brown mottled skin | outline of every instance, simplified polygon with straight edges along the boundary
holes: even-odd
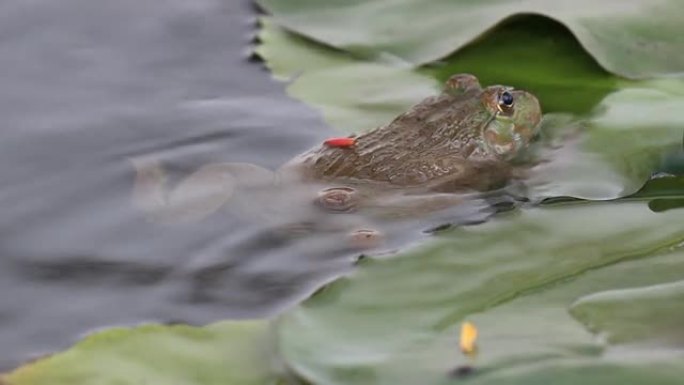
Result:
[[[439,192],[451,192],[468,189],[485,190],[500,187],[510,178],[511,170],[509,160],[522,150],[536,133],[541,117],[539,103],[533,95],[501,86],[493,86],[482,89],[474,75],[461,74],[453,76],[447,83],[445,90],[438,96],[427,98],[396,118],[391,122],[356,137],[356,144],[349,148],[333,148],[322,145],[292,160],[286,167],[298,167],[306,179],[343,183],[377,182],[388,187],[407,187]],[[508,92],[513,100],[511,107],[502,104],[500,100],[502,92]]]
[[[420,199],[402,200],[400,204],[384,205],[405,192],[413,197],[426,193],[445,193],[469,191],[484,191],[503,187],[511,177],[513,169],[510,162],[525,148],[538,131],[542,113],[538,101],[532,94],[504,86],[481,87],[474,75],[460,74],[451,77],[440,95],[425,99],[389,123],[357,136],[355,145],[348,148],[332,148],[323,144],[293,159],[281,168],[278,179],[271,172],[254,165],[238,163],[223,163],[204,166],[168,192],[165,186],[166,175],[158,161],[142,158],[132,160],[137,173],[133,194],[134,204],[152,217],[170,221],[195,220],[210,214],[227,202],[237,186],[270,186],[277,179],[282,187],[302,180],[325,186],[313,200],[322,208],[337,212],[347,211],[360,207],[390,207],[393,211],[409,210],[423,211],[454,204],[459,199],[445,199],[444,195],[426,194]]]

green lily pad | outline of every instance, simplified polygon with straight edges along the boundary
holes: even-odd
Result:
[[[684,176],[678,176],[671,175],[667,176],[662,176],[652,179],[641,189],[635,194],[626,199],[636,199],[640,200],[647,199],[651,199],[648,204],[650,209],[655,212],[660,212],[675,209],[684,208]]]
[[[499,23],[513,16],[527,14],[545,15],[566,25],[574,34],[586,49],[608,71],[628,77],[645,77],[660,74],[681,72],[684,68],[684,42],[681,17],[682,5],[678,0],[615,0],[599,1],[583,0],[570,2],[562,0],[508,0],[486,1],[414,0],[388,1],[384,2],[360,0],[256,0],[268,11],[273,14],[280,25],[323,43],[375,61],[395,57],[416,66],[442,58],[477,38]]]
[[[483,84],[507,84],[530,91],[538,97],[545,112],[562,112],[583,115],[591,112],[606,95],[617,90],[628,82],[609,74],[599,66],[593,58],[587,54],[573,35],[561,24],[541,16],[527,16],[513,19],[498,26],[485,37],[465,47],[449,57],[429,65],[422,71],[444,82],[454,73],[464,72],[477,74]]]
[[[592,384],[637,383],[635,379],[653,379],[653,383],[676,384],[684,373],[681,363],[682,353],[660,345],[645,350],[609,345],[574,320],[567,308],[578,298],[600,291],[664,283],[679,280],[684,272],[684,249],[672,249],[684,241],[681,225],[681,210],[654,214],[641,202],[557,205],[511,213],[479,226],[460,228],[442,235],[437,242],[387,260],[368,260],[350,277],[339,280],[280,320],[278,332],[281,351],[290,367],[312,383],[339,384],[453,384],[454,369],[466,366],[474,368],[468,380],[480,384],[515,384],[570,383],[582,379]],[[480,328],[479,352],[474,359],[463,357],[458,348],[458,326],[467,318]]]
[[[140,384],[227,385],[231,384],[248,385],[276,384],[276,378],[269,351],[269,323],[265,321],[230,321],[218,323],[205,327],[148,325],[132,328],[116,328],[93,334],[66,351],[39,360],[21,367],[1,378],[8,385],[55,385]]]
[[[279,27],[268,17],[261,17],[259,21],[260,29],[258,36],[259,43],[255,48],[254,52],[264,60],[265,64],[276,79],[286,81],[312,71],[347,65],[356,61],[352,56],[344,52],[335,50],[328,47],[313,43],[308,39],[289,32]]]
[[[665,345],[684,346],[684,331],[681,326],[684,325],[684,306],[679,305],[684,302],[684,281],[635,288],[622,289],[596,293],[579,299],[571,308],[572,314],[588,326],[591,330],[604,333],[608,341],[612,343],[621,343],[654,339],[658,344]]]
[[[358,61],[343,53],[314,43],[286,31],[274,24],[270,18],[261,18],[262,28],[259,35],[260,44],[255,52],[264,59],[266,65],[278,79],[294,79],[287,89],[288,94],[313,106],[322,112],[327,122],[336,128],[348,132],[360,131],[375,127],[390,120],[417,101],[433,94],[438,87],[436,80],[408,69],[389,66],[382,64]]]
[[[681,137],[684,124],[684,117],[676,112],[684,107],[684,82],[684,78],[638,83],[609,95],[599,104],[590,118],[578,121],[579,130],[567,130],[568,122],[551,123],[546,132],[557,148],[546,155],[548,161],[534,168],[529,181],[531,187],[530,196],[537,198],[567,196],[596,200],[613,199],[632,194],[639,190],[658,168],[663,154],[681,145]]]
[[[649,198],[654,199],[673,198],[675,199],[680,198],[684,198],[684,176],[669,176],[665,177],[655,178],[651,180],[637,193],[631,197],[635,199],[647,199]]]
[[[469,46],[457,54],[417,71],[395,62],[377,63],[356,59],[346,53],[329,48],[278,27],[271,18],[265,17],[261,19],[260,43],[255,50],[276,78],[282,80],[293,80],[288,90],[291,95],[321,109],[329,122],[336,127],[346,130],[368,129],[384,123],[428,95],[438,92],[446,79],[453,74],[466,72],[476,74],[483,84],[507,84],[536,93],[545,112],[567,112],[582,114],[590,112],[608,94],[618,89],[621,84],[631,84],[607,73],[583,50],[575,38],[561,25],[540,17],[528,17],[500,26],[485,38]],[[367,125],[353,124],[351,128],[344,120],[354,122],[369,115]],[[525,41],[526,50],[522,50],[511,41]],[[334,115],[335,108],[341,111]]]
[[[668,173],[676,175],[684,175],[684,147],[666,154],[664,154],[661,164],[660,168],[662,172]]]

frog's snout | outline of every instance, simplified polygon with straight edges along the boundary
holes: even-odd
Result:
[[[512,117],[513,122],[515,126],[514,131],[519,134],[526,143],[530,141],[538,132],[541,125],[542,116],[542,112],[540,104],[538,100],[533,94],[523,91],[514,91],[514,97],[516,101],[516,107]]]

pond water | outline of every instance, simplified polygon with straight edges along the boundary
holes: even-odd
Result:
[[[124,0],[104,3],[87,0],[7,0],[0,3],[0,70],[3,86],[0,94],[3,128],[0,134],[0,228],[0,369],[5,370],[28,358],[65,348],[85,333],[101,328],[151,321],[205,323],[219,319],[267,316],[314,290],[320,283],[349,266],[348,258],[325,258],[288,249],[277,250],[258,240],[259,227],[230,215],[217,215],[198,223],[176,226],[158,226],[131,207],[130,196],[135,172],[127,158],[147,154],[160,154],[172,175],[183,176],[205,163],[238,160],[273,168],[332,133],[316,112],[285,96],[283,84],[273,81],[260,63],[248,59],[256,25],[256,13],[249,1],[192,0]]]

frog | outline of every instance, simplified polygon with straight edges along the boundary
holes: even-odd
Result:
[[[338,214],[382,207],[384,211],[401,211],[412,215],[461,203],[464,195],[500,189],[517,176],[515,162],[538,134],[542,118],[540,103],[532,93],[503,85],[482,86],[476,76],[464,73],[450,76],[440,93],[422,100],[389,122],[363,133],[350,135],[344,146],[320,144],[294,157],[275,172],[247,163],[220,163],[203,166],[168,192],[165,187],[165,173],[160,163],[149,159],[132,159],[137,174],[133,194],[137,207],[158,217],[201,219],[227,203],[238,186],[314,185],[317,191],[306,190],[312,204],[322,211]],[[360,229],[354,236],[363,238],[369,234],[369,229]]]

